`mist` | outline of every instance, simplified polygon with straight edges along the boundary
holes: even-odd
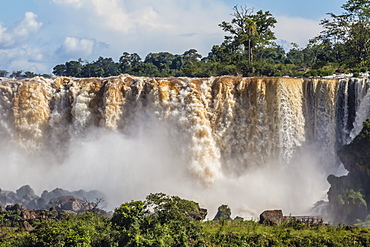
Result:
[[[111,210],[123,203],[133,200],[144,200],[147,194],[161,192],[196,201],[209,212],[207,219],[213,219],[219,205],[226,204],[231,208],[233,217],[256,218],[263,211],[269,209],[282,209],[285,215],[310,215],[312,208],[317,201],[326,199],[329,185],[326,179],[329,174],[337,174],[339,166],[335,150],[348,141],[354,115],[366,108],[368,83],[360,79],[328,80],[324,79],[264,78],[245,78],[228,76],[211,78],[150,78],[122,75],[117,77],[101,78],[64,78],[13,80],[2,82],[0,89],[0,173],[1,189],[14,190],[28,183],[39,196],[43,191],[58,188],[69,190],[99,190],[106,195],[107,209]],[[356,91],[347,91],[349,85],[355,85]]]
[[[325,198],[328,187],[326,180],[326,173],[312,154],[301,155],[299,159],[285,168],[273,165],[248,169],[237,175],[221,169],[212,183],[202,179],[189,166],[189,160],[184,150],[189,150],[186,142],[178,136],[174,138],[171,127],[158,121],[151,120],[139,125],[135,134],[130,136],[98,128],[92,128],[83,136],[70,142],[66,153],[55,153],[61,150],[50,150],[40,153],[30,152],[13,144],[5,142],[1,144],[0,178],[2,189],[14,191],[22,185],[29,184],[39,195],[44,190],[52,190],[57,187],[69,190],[98,190],[106,194],[107,210],[111,210],[123,203],[133,200],[143,200],[151,193],[161,192],[171,195],[177,195],[183,198],[196,201],[203,207],[208,209],[208,219],[212,219],[216,213],[219,205],[226,204],[231,208],[234,217],[239,216],[249,219],[255,219],[265,209],[282,209],[286,215],[308,215],[314,203]]]

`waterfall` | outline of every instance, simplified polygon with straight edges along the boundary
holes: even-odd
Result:
[[[71,151],[76,145],[83,149],[83,144],[89,142],[91,132],[101,136],[117,134],[124,142],[135,141],[140,137],[154,140],[159,138],[166,148],[158,159],[164,159],[167,154],[172,156],[170,163],[176,161],[173,165],[199,183],[209,187],[219,180],[240,177],[262,167],[285,171],[291,169],[307,148],[311,147],[323,170],[327,171],[338,166],[336,151],[340,146],[350,141],[360,131],[363,121],[370,116],[370,104],[369,79],[304,79],[282,78],[246,78],[229,76],[205,78],[151,78],[122,75],[117,77],[101,78],[52,78],[12,79],[2,78],[0,85],[0,128],[1,144],[3,148],[11,146],[17,149],[17,153],[29,153],[31,157],[47,157],[48,166],[60,166],[71,156]],[[144,155],[143,150],[130,150],[139,156]],[[122,166],[128,167],[136,165],[126,161]],[[122,149],[122,154],[127,156],[126,151]]]

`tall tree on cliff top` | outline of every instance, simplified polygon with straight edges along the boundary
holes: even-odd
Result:
[[[234,6],[234,12],[232,15],[234,18],[229,22],[224,21],[219,25],[225,32],[229,32],[232,36],[225,36],[225,40],[231,40],[237,46],[243,46],[244,51],[248,53],[248,60],[251,64],[255,56],[254,51],[258,49],[272,44],[272,40],[276,39],[275,35],[271,28],[273,28],[277,22],[276,20],[269,11],[264,12],[260,9],[256,14],[252,8]]]
[[[324,42],[332,45],[333,55],[344,61],[349,66],[370,65],[370,0],[349,0],[341,6],[344,11],[340,16],[333,13],[327,13],[331,18],[322,20],[321,25],[326,29],[320,34],[320,39]]]

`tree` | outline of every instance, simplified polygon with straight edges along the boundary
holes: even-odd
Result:
[[[198,53],[199,52],[195,49],[191,49],[189,50],[184,52],[182,56],[185,61],[199,61],[202,57],[202,55]]]
[[[82,64],[78,61],[70,61],[65,63],[65,74],[66,76],[79,77],[82,70]]]
[[[370,53],[370,2],[367,0],[349,0],[341,6],[345,10],[340,16],[333,13],[327,13],[331,18],[322,20],[320,24],[325,28],[319,37],[322,41],[332,49],[332,55],[338,58],[343,62],[350,66],[363,65],[370,63],[369,57]]]
[[[39,246],[37,247],[49,246],[113,246],[110,237],[111,230],[108,219],[104,216],[88,212],[86,212],[78,215],[68,214],[63,215],[60,220],[48,219],[43,221],[38,224],[32,232],[32,235],[26,235],[27,242],[22,245],[15,245],[18,246]]]
[[[13,78],[22,77],[23,70],[18,70],[20,71],[13,71],[12,74],[11,73],[9,77],[15,77]]]
[[[176,58],[177,56],[168,52],[160,52],[158,53],[149,53],[145,58],[144,63],[150,63],[156,66],[160,72],[159,76],[166,76],[170,75],[171,71],[170,73],[171,66],[173,62]]]
[[[115,63],[112,58],[104,58],[100,56],[93,64],[94,64],[99,68],[100,68],[104,71],[103,75],[104,77],[115,76],[120,74],[120,72],[118,64]]]
[[[81,72],[81,76],[84,77],[89,77],[87,78],[94,77],[102,77],[104,76],[104,72],[103,68],[98,67],[98,65],[94,63],[88,63],[84,65]]]
[[[53,72],[52,73],[57,76],[66,76],[66,65],[64,64],[58,64],[60,65],[56,65],[53,69]]]
[[[162,193],[157,193],[148,195],[145,201],[134,201],[123,204],[115,210],[112,219],[112,223],[119,233],[117,241],[120,246],[189,246],[189,240],[196,241],[200,238],[200,228],[195,219],[195,215],[201,214],[199,206],[194,202],[183,199],[176,196],[168,196]],[[201,215],[198,220],[204,219]]]
[[[150,63],[140,62],[132,71],[133,75],[140,76],[157,76],[161,73],[160,72],[156,66],[154,64]]]
[[[0,77],[5,77],[9,72],[6,70],[0,70]]]
[[[234,18],[229,22],[224,21],[219,25],[225,32],[229,32],[232,36],[225,36],[225,40],[231,40],[237,46],[243,46],[244,51],[248,54],[248,59],[249,63],[252,63],[254,58],[254,50],[259,48],[260,49],[266,46],[271,44],[271,40],[277,39],[271,29],[274,27],[277,21],[276,20],[269,11],[264,12],[261,10],[255,13],[254,14],[254,10],[245,6],[243,7],[234,6],[234,12],[232,15]]]
[[[127,52],[124,52],[120,58],[119,60],[120,64],[121,72],[124,73],[130,73],[141,61],[141,57],[136,53],[131,54]]]
[[[29,71],[26,71],[24,74],[25,77],[30,78],[37,76],[37,74],[33,72]]]

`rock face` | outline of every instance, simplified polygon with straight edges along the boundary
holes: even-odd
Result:
[[[219,205],[218,211],[213,220],[230,220],[231,218],[231,212],[230,208],[226,205],[221,205],[220,207]]]
[[[350,144],[344,146],[338,151],[338,155],[344,166],[349,172],[347,176],[337,177],[331,175],[327,178],[331,186],[328,192],[329,208],[333,222],[341,222],[347,224],[351,224],[355,223],[357,219],[361,220],[365,220],[366,216],[370,214],[369,208],[370,202],[370,121],[369,119],[363,123],[363,129]]]
[[[196,220],[201,221],[205,219],[208,212],[207,213],[207,209],[203,208],[201,208],[200,209],[199,204],[197,204],[198,208],[198,211],[200,212],[193,212],[189,213],[189,215],[192,219]]]
[[[36,223],[42,220],[51,219],[58,219],[62,215],[55,210],[36,210],[28,209],[24,206],[19,204],[15,204],[13,205],[8,205],[5,209],[0,206],[0,218],[2,219],[0,222],[0,227],[22,227],[28,230],[32,230],[33,228],[32,224]]]
[[[267,210],[260,214],[260,221],[258,221],[262,224],[276,225],[280,225],[283,221],[283,219],[284,219],[282,210]]]
[[[88,205],[85,201],[75,198],[72,196],[63,196],[61,197],[55,198],[50,200],[49,204],[47,206],[51,208],[52,207],[56,209],[57,211],[68,210],[66,211],[81,212],[87,210]]]
[[[25,185],[21,187],[17,190],[16,189],[16,194],[19,198],[23,198],[24,196],[28,196],[30,197],[35,196],[35,193],[33,189],[28,185]]]
[[[0,206],[6,207],[6,205],[19,204],[24,205],[26,208],[39,210],[44,209],[49,209],[50,207],[54,207],[57,205],[48,205],[49,201],[53,199],[68,196],[75,198],[75,200],[69,204],[62,203],[64,208],[61,210],[68,210],[77,211],[81,209],[81,203],[77,199],[89,202],[93,202],[99,199],[104,202],[105,195],[100,192],[95,190],[87,192],[83,190],[73,191],[64,190],[60,188],[57,188],[49,192],[45,190],[40,196],[36,195],[33,189],[28,185],[24,185],[14,192],[10,191],[2,191],[0,188]],[[67,209],[65,207],[70,207]],[[51,204],[55,203],[55,201]]]

